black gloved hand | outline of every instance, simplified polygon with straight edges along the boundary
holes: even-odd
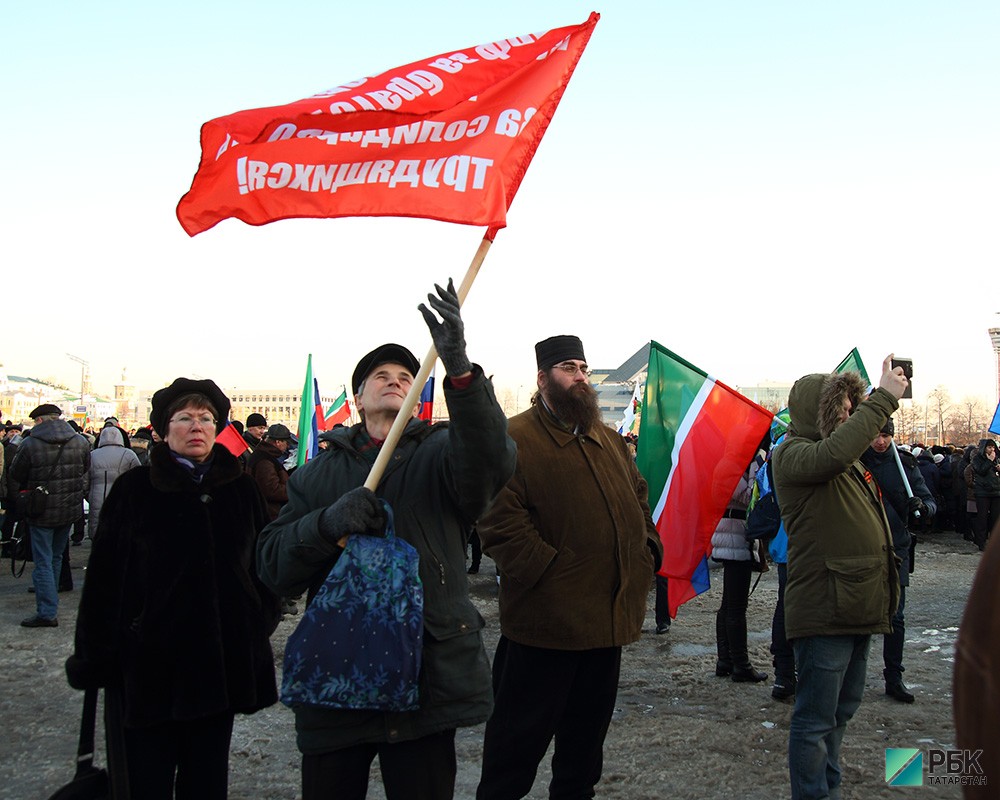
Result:
[[[321,533],[336,542],[343,537],[354,534],[362,534],[378,536],[384,536],[385,516],[381,500],[370,490],[362,486],[343,494],[335,503],[325,509],[320,516],[319,527]]]
[[[923,501],[918,497],[915,496],[908,499],[908,513],[911,520],[926,518],[927,514],[927,508]]]
[[[435,284],[438,297],[428,293],[428,302],[440,314],[442,321],[438,321],[434,314],[422,303],[418,306],[430,331],[435,347],[448,375],[455,376],[464,375],[472,370],[472,365],[467,356],[464,335],[464,325],[460,313],[460,304],[452,280],[449,279],[447,290]]]

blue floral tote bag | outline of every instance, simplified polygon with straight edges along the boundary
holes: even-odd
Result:
[[[419,708],[418,681],[422,650],[423,620],[423,589],[418,572],[419,555],[414,547],[394,535],[391,510],[386,504],[387,522],[385,537],[354,535],[348,537],[347,545],[285,645],[281,699],[288,706],[304,705],[324,708],[407,711]]]

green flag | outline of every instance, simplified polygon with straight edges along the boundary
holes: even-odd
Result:
[[[871,385],[871,381],[866,370],[857,348],[854,348],[840,363],[833,372],[838,373],[855,372],[861,375],[865,382]]]

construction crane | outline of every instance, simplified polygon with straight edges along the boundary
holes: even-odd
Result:
[[[81,364],[81,382],[80,405],[85,405],[84,395],[89,369],[89,362],[79,357],[72,354],[66,353],[66,356],[77,363]]]

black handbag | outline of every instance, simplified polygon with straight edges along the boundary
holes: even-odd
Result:
[[[16,498],[16,509],[18,517],[22,519],[30,519],[39,517],[46,511],[49,494],[48,489],[44,486],[38,486],[27,490],[20,490]]]
[[[24,519],[15,523],[12,538],[6,543],[9,548],[11,563],[11,573],[14,578],[20,578],[25,570],[27,561],[32,560],[31,533],[30,526]]]
[[[100,800],[111,797],[108,773],[105,769],[95,767],[93,763],[95,730],[96,724],[97,689],[88,689],[85,693],[81,722],[76,771],[74,779],[51,795],[50,800]]]
[[[98,689],[86,689],[81,720],[76,772],[73,779],[54,793],[49,800],[128,800],[127,776],[123,766],[117,766],[112,755],[109,741],[109,762],[112,771],[97,767],[93,764]],[[111,704],[106,710],[106,727],[119,714],[114,702],[116,698],[111,690],[105,689],[105,705]]]

